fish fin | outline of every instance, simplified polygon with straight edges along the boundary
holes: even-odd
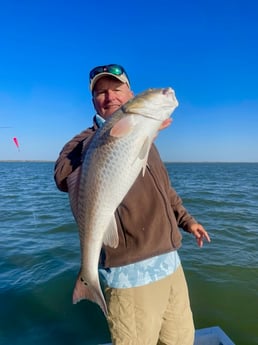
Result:
[[[147,164],[149,150],[150,148],[151,142],[149,137],[146,137],[142,146],[139,152],[138,157],[139,159],[143,161],[142,166],[142,175],[144,176]]]
[[[119,244],[119,240],[117,227],[116,220],[114,215],[112,215],[110,222],[106,231],[105,232],[103,239],[103,243],[113,248],[117,248],[118,244]]]
[[[73,214],[75,219],[77,220],[77,216],[78,212],[77,211],[78,199],[79,185],[81,170],[81,166],[80,166],[68,176],[67,181],[68,191],[71,208]]]
[[[106,304],[102,291],[100,287],[99,282],[95,281],[97,282],[93,285],[92,283],[91,285],[86,282],[82,276],[80,272],[77,278],[73,293],[73,304],[75,304],[84,299],[86,299],[98,304],[102,310],[105,315],[106,317],[108,313]]]
[[[131,115],[123,118],[116,122],[113,127],[112,127],[110,132],[110,136],[114,137],[119,138],[123,137],[129,134],[133,129],[135,125],[135,122],[132,115]]]

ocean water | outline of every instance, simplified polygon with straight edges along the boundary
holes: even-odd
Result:
[[[0,345],[57,345],[61,344],[84,345],[109,342],[109,334],[105,319],[97,306],[87,301],[72,306],[72,293],[80,262],[79,241],[77,229],[70,211],[67,195],[58,191],[53,180],[53,162],[0,162],[0,214],[1,218],[0,239]],[[184,205],[197,220],[202,223],[209,232],[212,242],[199,249],[192,235],[183,232],[183,244],[179,252],[186,274],[196,329],[219,325],[237,345],[258,345],[258,180],[258,164],[254,163],[170,163],[166,164],[172,184],[184,201]]]

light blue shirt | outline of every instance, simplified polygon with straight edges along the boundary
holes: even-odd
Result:
[[[166,277],[171,274],[174,273],[181,263],[179,256],[176,250],[168,253],[157,256],[135,263],[123,266],[104,269],[105,268],[99,268],[100,279],[102,280],[104,284],[110,287],[117,288],[127,288],[141,286],[151,283]]]
[[[103,118],[98,114],[96,114],[95,117],[96,122],[98,127],[101,128],[105,122],[105,119]]]

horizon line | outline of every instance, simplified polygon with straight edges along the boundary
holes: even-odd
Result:
[[[190,163],[200,163],[198,164],[205,163],[211,164],[218,163],[236,163],[234,164],[240,163],[245,164],[243,163],[250,164],[257,164],[258,162],[258,161],[168,161],[164,160],[163,162],[164,164],[177,163],[189,164]],[[57,161],[55,160],[43,160],[45,159],[39,160],[35,160],[31,159],[25,160],[27,159],[19,160],[15,160],[9,159],[11,160],[6,159],[2,160],[0,158],[0,162],[25,162],[23,163],[28,162],[45,163],[49,162],[50,163],[54,163]]]

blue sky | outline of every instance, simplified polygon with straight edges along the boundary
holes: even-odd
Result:
[[[0,160],[55,160],[64,144],[76,134],[91,125],[94,111],[88,86],[88,71],[96,65],[118,63],[125,67],[130,77],[132,89],[136,94],[150,87],[173,87],[180,105],[173,114],[173,125],[161,132],[156,141],[162,157],[165,161],[241,161],[258,162],[258,2],[254,0],[197,0],[177,1],[169,0],[149,1],[133,0],[125,2],[117,1],[42,0],[0,1]],[[20,152],[11,140],[17,136],[20,146]]]

